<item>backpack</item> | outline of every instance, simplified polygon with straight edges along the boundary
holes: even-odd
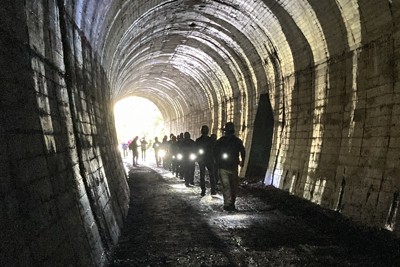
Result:
[[[134,149],[134,142],[131,142],[129,145],[129,149],[132,150]]]

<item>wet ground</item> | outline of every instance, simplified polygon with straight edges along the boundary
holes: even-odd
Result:
[[[186,188],[182,180],[160,168],[142,166],[130,169],[129,182],[131,190],[131,202],[128,216],[118,244],[113,253],[109,266],[400,266],[400,240],[394,238],[389,232],[357,228],[336,212],[322,209],[318,206],[271,187],[264,187],[260,185],[241,185],[237,203],[237,212],[227,212],[222,210],[222,194],[212,198],[208,191],[206,196],[201,197],[198,182],[194,188]]]

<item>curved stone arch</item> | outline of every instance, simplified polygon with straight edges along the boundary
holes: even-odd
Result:
[[[140,17],[145,15],[150,10],[154,7],[164,2],[164,0],[152,1],[147,4],[149,6],[141,5],[135,0],[125,0],[127,1],[122,1],[122,3],[118,9],[114,9],[115,13],[107,13],[102,15],[105,17],[110,17],[113,19],[109,19],[110,24],[103,26],[99,32],[98,36],[104,36],[104,39],[94,40],[94,41],[100,49],[100,57],[103,64],[107,65],[107,62],[104,62],[107,54],[109,54],[108,50],[112,51],[113,47],[110,43],[113,39],[117,40],[121,39],[123,35],[132,24],[132,21],[137,21]],[[131,17],[129,17],[129,14],[135,14]],[[150,5],[154,3],[151,7]],[[131,19],[124,19],[129,18]]]
[[[214,17],[213,22],[226,22],[222,25],[227,25],[229,24],[234,27],[228,27],[226,31],[233,32],[235,37],[238,32],[248,40],[251,45],[251,48],[256,51],[263,64],[264,69],[267,74],[270,73],[269,77],[274,77],[275,75],[269,72],[267,66],[269,64],[264,62],[269,60],[269,54],[275,54],[278,58],[282,58],[282,54],[288,55],[286,59],[291,58],[291,50],[290,50],[277,17],[273,13],[266,4],[257,3],[245,5],[240,8],[227,4],[226,5],[230,10],[229,15],[226,15],[226,10],[221,12],[222,8],[216,11],[212,14]],[[260,10],[254,11],[255,8],[263,9],[262,15],[259,14]],[[289,70],[292,70],[290,63],[286,65]],[[279,45],[277,45],[275,39],[280,41]],[[239,19],[231,20],[232,16]],[[225,17],[224,21],[221,17]],[[268,19],[268,23],[264,22]],[[268,24],[268,28],[264,26]]]
[[[249,91],[245,89],[246,90],[242,90],[242,91],[246,91],[246,93],[242,93],[244,96],[244,94],[246,95],[250,95]],[[245,117],[246,119],[246,114],[249,112],[244,112],[243,115],[244,113],[242,120],[243,122]],[[254,82],[255,85],[253,89],[257,90],[258,86]],[[252,67],[250,63],[249,65],[249,69],[252,70]],[[254,72],[252,72],[253,77],[257,77],[254,74]],[[141,25],[144,23],[140,24],[138,21],[138,23],[136,26],[140,25],[139,24]],[[217,13],[214,13],[214,17],[215,15]],[[148,12],[145,14],[149,14]],[[165,7],[165,5],[162,6]],[[199,17],[195,18],[198,19],[198,18]],[[232,26],[229,27],[232,28]],[[218,33],[217,30],[216,32]],[[235,28],[234,26],[233,28]],[[275,76],[274,74],[273,76]],[[143,16],[142,17],[143,19]],[[247,107],[246,108],[247,110]]]
[[[237,66],[233,69],[238,69],[240,72],[240,69],[234,61],[230,61],[234,63],[231,64]],[[225,58],[229,59],[230,57],[229,55]],[[235,74],[234,77],[237,77],[238,75],[239,74]],[[240,78],[242,79],[239,79],[243,81],[244,79]],[[219,73],[217,70],[216,73]],[[197,53],[193,53],[191,54],[195,54]],[[243,77],[243,75],[240,76]],[[229,52],[224,52],[227,53]],[[246,89],[245,91],[247,91]],[[232,93],[231,95],[233,95]]]
[[[135,95],[135,90],[142,90],[145,88],[149,90],[148,95],[153,98],[157,96],[164,100],[172,99],[173,98],[182,100],[181,106],[183,107],[182,110],[183,111],[182,115],[188,114],[193,108],[193,102],[189,101],[187,92],[181,89],[183,87],[178,85],[169,83],[169,79],[167,75],[166,77],[153,77],[142,79],[139,83],[134,80],[128,81],[125,85],[125,90],[129,90],[129,95]],[[188,84],[188,80],[184,80]],[[163,67],[166,64],[162,64]]]
[[[281,178],[284,172],[291,171],[302,174],[309,152],[310,147],[308,143],[304,145],[301,138],[296,138],[299,127],[305,132],[312,132],[312,122],[307,120],[308,114],[313,111],[314,91],[314,71],[310,68],[314,63],[313,53],[306,38],[296,22],[283,6],[273,1],[263,1],[273,13],[274,13],[280,24],[289,46],[293,60],[294,72],[287,74],[282,78],[283,82],[279,87],[275,88],[274,95],[279,96],[283,103],[275,102],[273,108],[275,115],[275,121],[281,122],[274,130],[274,146],[269,168],[271,171],[266,178],[272,185],[281,186]],[[301,101],[299,96],[306,92],[309,96],[307,101]],[[291,122],[290,128],[286,123]],[[282,109],[281,116],[279,114]]]
[[[161,68],[164,75],[168,75],[167,69],[171,69],[171,73],[177,73],[181,75],[174,75],[174,77],[186,77],[182,79],[179,79],[182,84],[182,80],[187,82],[183,85],[177,86],[174,89],[183,94],[182,90],[179,88],[189,88],[193,90],[193,92],[198,92],[198,90],[194,90],[199,87],[197,83],[193,83],[193,81],[189,82],[191,80],[193,80],[193,77],[198,76],[197,70],[189,69],[177,72],[176,71],[179,65],[175,62],[180,58],[184,59],[188,57],[185,55],[180,55],[175,52],[174,57],[175,59],[167,63],[165,60],[154,58],[151,65],[144,63],[144,66],[129,66],[128,70],[133,67],[141,69],[141,71],[149,70],[148,73],[151,73],[151,70],[157,68]],[[132,80],[135,78],[135,74],[128,73],[125,75],[127,80]],[[202,94],[198,94],[195,98],[200,99],[204,97]],[[169,57],[166,55],[160,55],[160,57]],[[195,63],[196,57],[192,57],[192,58]],[[125,87],[124,83],[118,86]],[[210,93],[212,91],[202,88]],[[135,63],[142,62],[146,62],[139,60]],[[193,98],[188,98],[189,103]],[[203,99],[202,102],[208,102]],[[188,73],[189,70],[192,73]],[[204,109],[209,107],[203,107]],[[196,53],[199,54],[200,52]],[[216,64],[213,65],[217,66]],[[129,76],[134,75],[131,77]]]
[[[303,34],[307,41],[313,53],[313,57],[314,61],[313,64],[317,65],[326,61],[329,56],[329,53],[324,33],[317,17],[314,10],[311,6],[307,0],[300,0],[298,1],[291,1],[289,5],[285,6],[286,10],[291,16]],[[305,14],[304,16],[303,11]]]
[[[188,108],[185,104],[184,98],[180,96],[178,97],[172,97],[161,89],[166,89],[162,87],[160,88],[147,87],[143,86],[138,88],[133,92],[127,92],[122,98],[130,96],[142,97],[147,99],[154,103],[159,109],[165,121],[171,120],[173,118],[181,116],[183,117],[185,113]]]
[[[361,44],[361,20],[359,10],[358,2],[356,1],[339,0],[335,0],[342,17],[344,23],[346,27],[346,32],[347,40],[350,49],[357,49]]]

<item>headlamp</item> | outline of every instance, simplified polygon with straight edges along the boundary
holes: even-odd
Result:
[[[203,149],[199,149],[199,154],[202,155],[204,154],[204,150]]]
[[[227,153],[223,153],[222,155],[222,159],[224,159],[224,160],[228,159],[228,154]]]
[[[160,150],[158,153],[159,157],[163,157],[161,158],[165,157],[166,153],[166,151],[164,150]]]
[[[193,161],[196,160],[197,156],[196,158],[196,155],[192,153],[193,154],[190,154],[189,158],[191,158],[189,159]]]
[[[179,153],[178,155],[177,153],[177,158],[178,160],[182,160],[183,156],[183,155]]]

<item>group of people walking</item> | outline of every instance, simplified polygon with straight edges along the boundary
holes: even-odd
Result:
[[[166,135],[160,143],[156,136],[153,146],[155,153],[157,166],[162,167],[169,170],[179,178],[183,179],[187,187],[194,187],[195,162],[199,163],[200,177],[201,197],[206,194],[206,185],[205,178],[207,169],[210,185],[210,191],[211,195],[215,195],[217,190],[217,183],[220,182],[224,201],[224,210],[231,211],[236,209],[235,205],[237,190],[239,182],[238,173],[238,166],[243,167],[245,158],[245,150],[242,140],[235,136],[235,128],[233,122],[228,122],[223,129],[224,135],[217,140],[216,134],[209,135],[209,128],[206,124],[201,127],[201,136],[193,141],[189,132],[181,133],[176,136],[171,133],[169,141]]]
[[[136,137],[132,139],[132,140],[121,144],[122,149],[123,157],[127,157],[129,153],[128,154],[128,150],[132,151],[133,162],[133,166],[137,166],[138,164],[139,152],[139,148],[141,148],[141,157],[142,161],[146,161],[146,153],[148,146],[148,142],[147,142],[145,137],[143,137],[139,142],[139,138],[137,135]]]

